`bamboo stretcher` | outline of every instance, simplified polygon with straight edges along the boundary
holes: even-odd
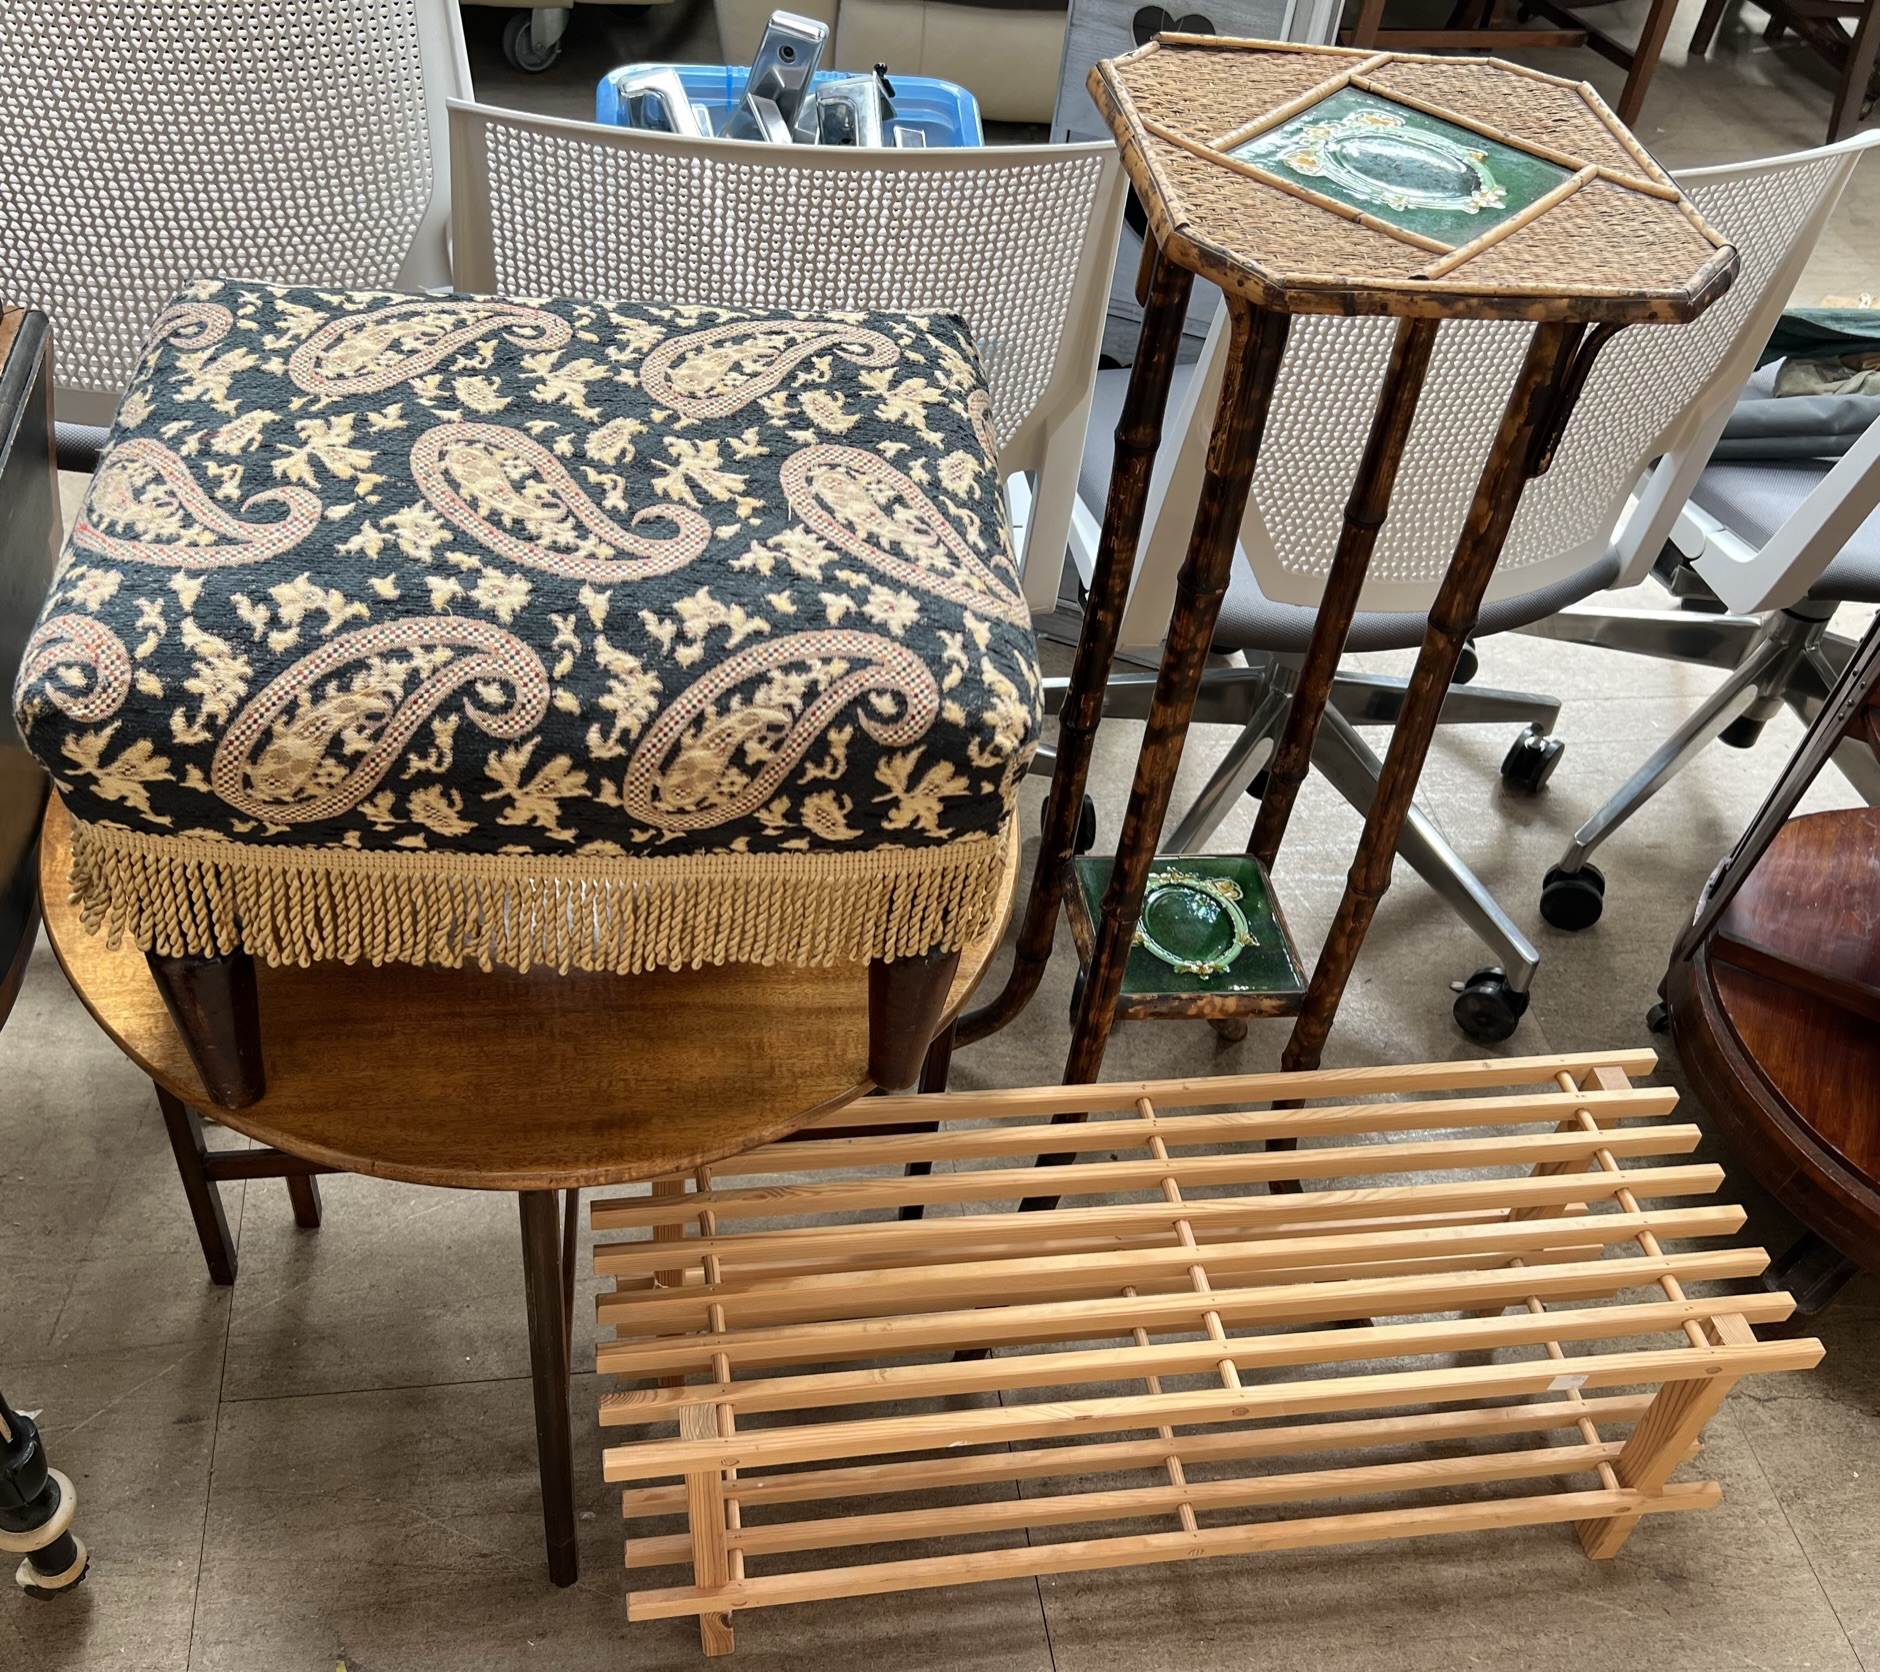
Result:
[[[707,1654],[730,1653],[734,1610],[931,1586],[1454,1531],[1572,1522],[1588,1556],[1610,1559],[1643,1516],[1716,1504],[1718,1484],[1670,1479],[1738,1377],[1816,1365],[1816,1340],[1758,1340],[1752,1326],[1789,1317],[1788,1294],[1690,1290],[1759,1276],[1766,1254],[1728,1244],[1743,1211],[1707,1202],[1723,1172],[1689,1160],[1699,1129],[1670,1119],[1676,1094],[1631,1083],[1656,1063],[1645,1051],[880,1099],[830,1115],[798,1137],[594,1206],[595,1258],[614,1289],[599,1298],[598,1368],[626,1384],[602,1398],[601,1423],[638,1431],[605,1453],[605,1478],[623,1484],[629,1570],[690,1567],[690,1582],[629,1591],[630,1619],[698,1615]],[[1027,1213],[1045,1155],[1058,1209]]]

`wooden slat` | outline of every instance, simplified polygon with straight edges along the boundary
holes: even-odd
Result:
[[[1197,1512],[1256,1507],[1340,1497],[1405,1493],[1586,1473],[1620,1456],[1622,1444],[1610,1442],[1317,1470],[1224,1480],[1103,1490],[773,1523],[743,1528],[729,1540],[748,1557],[1010,1531],[1031,1526],[1056,1526],[1124,1520],[1167,1513],[1186,1503]],[[629,1568],[656,1567],[690,1559],[691,1538],[629,1540],[626,1563]]]
[[[1657,1125],[1640,1131],[1591,1134],[1573,1131],[1391,1144],[1340,1146],[1269,1154],[1264,1152],[1194,1156],[1167,1163],[1155,1160],[1076,1163],[1057,1170],[1052,1183],[1064,1196],[1156,1187],[1171,1172],[1185,1188],[1265,1182],[1274,1179],[1338,1177],[1589,1161],[1602,1149],[1617,1157],[1688,1154],[1702,1141],[1697,1126]],[[680,1222],[708,1207],[722,1219],[845,1211],[920,1203],[929,1205],[1025,1198],[1037,1187],[1036,1172],[1029,1167],[903,1177],[826,1180],[699,1192],[672,1201],[639,1200],[609,1215],[607,1229]]]
[[[1811,1367],[1819,1342],[1756,1340],[1752,1324],[1788,1316],[1786,1294],[1692,1296],[1686,1288],[1759,1274],[1761,1250],[1684,1245],[1741,1230],[1740,1208],[1677,1202],[1718,1188],[1720,1169],[1655,1159],[1690,1153],[1698,1129],[1667,1121],[1672,1094],[1630,1084],[1649,1052],[877,1100],[819,1123],[826,1136],[766,1148],[595,1212],[595,1227],[643,1234],[596,1250],[596,1269],[618,1284],[597,1310],[623,1337],[598,1348],[600,1370],[641,1385],[608,1394],[600,1416],[648,1436],[603,1456],[629,1518],[683,1522],[628,1543],[629,1568],[692,1563],[694,1584],[629,1595],[631,1618],[701,1613],[726,1647],[732,1610],[836,1596],[1457,1530],[1572,1522],[1589,1554],[1610,1557],[1644,1514],[1714,1503],[1714,1483],[1671,1484],[1729,1385],[1743,1375]],[[1077,1204],[1048,1214],[1010,1210],[1038,1186],[1038,1156],[1068,1154],[1049,1182]],[[857,1564],[845,1552],[915,1541],[939,1554]],[[912,1219],[886,1216],[914,1204],[961,1209]],[[750,1573],[776,1557],[797,1571]]]
[[[1017,1212],[857,1224],[817,1225],[656,1244],[646,1238],[596,1248],[596,1271],[603,1275],[626,1275],[679,1259],[693,1266],[710,1254],[725,1253],[745,1268],[773,1258],[868,1259],[928,1248],[936,1258],[949,1249],[1017,1246],[1083,1234],[1091,1237],[1166,1238],[1176,1217],[1188,1219],[1198,1234],[1210,1228],[1220,1234],[1386,1216],[1401,1217],[1444,1212],[1503,1211],[1612,1200],[1622,1186],[1648,1199],[1712,1194],[1723,1184],[1723,1170],[1712,1163],[1629,1169],[1617,1183],[1594,1172],[1509,1179],[1470,1179],[1185,1202],[1178,1211],[1159,1201],[1059,1208],[1050,1214]]]
[[[1530,1313],[1389,1325],[1353,1330],[1294,1330],[1272,1336],[1099,1348],[927,1364],[872,1366],[859,1370],[646,1389],[606,1395],[600,1408],[603,1426],[658,1421],[691,1403],[723,1400],[742,1413],[894,1400],[958,1397],[974,1393],[1112,1381],[1121,1378],[1203,1372],[1226,1360],[1244,1372],[1307,1364],[1478,1351],[1556,1341],[1616,1339],[1669,1331],[1714,1309],[1715,1303],[1689,1299],[1551,1312],[1539,1318]],[[1793,1309],[1787,1295],[1754,1295],[1737,1300],[1743,1315],[1755,1321],[1782,1321]],[[1531,1269],[1501,1276],[1506,1285],[1534,1284],[1540,1274]],[[1333,1317],[1366,1316],[1366,1309],[1327,1304]],[[1224,1295],[1209,1293],[1207,1309],[1231,1315]]]
[[[876,1268],[834,1274],[701,1284],[676,1294],[600,1296],[597,1319],[651,1335],[670,1332],[675,1314],[690,1317],[699,1328],[710,1304],[723,1304],[741,1360],[794,1336],[756,1326],[794,1319],[851,1318],[1003,1299],[998,1315],[1012,1326],[1012,1339],[1066,1339],[1070,1334],[1028,1336],[1035,1309],[1024,1304],[1039,1295],[1045,1304],[1072,1303],[1085,1296],[1112,1296],[1124,1282],[1148,1291],[1185,1276],[1197,1250],[1177,1247],[942,1264],[886,1271]],[[1511,1256],[1556,1250],[1579,1252],[1635,1239],[1641,1228],[1682,1239],[1727,1235],[1742,1227],[1742,1209],[1724,1207],[1547,1219],[1382,1233],[1208,1244],[1201,1250],[1212,1281],[1282,1273],[1292,1283],[1363,1275],[1348,1268],[1363,1255],[1367,1267],[1415,1273],[1423,1260],[1450,1256],[1436,1270],[1467,1269],[1467,1262],[1503,1267]],[[633,1375],[629,1365],[657,1348],[639,1342],[600,1345],[601,1370]],[[1179,1315],[1180,1305],[1159,1297],[1143,1306],[1142,1319]],[[1068,1304],[1061,1316],[1100,1319],[1104,1307],[1093,1303],[1081,1311]],[[867,1331],[848,1332],[857,1345],[866,1342]],[[672,1342],[681,1351],[696,1343]]]
[[[1663,1116],[1676,1107],[1677,1093],[1666,1087],[1607,1092],[1367,1103],[1305,1109],[1158,1115],[1156,1130],[1169,1147],[1259,1141],[1282,1136],[1312,1137],[1367,1132],[1447,1129],[1490,1124],[1557,1124],[1585,1106],[1601,1121]],[[1145,1141],[1138,1121],[1103,1119],[1072,1126],[1032,1124],[984,1126],[878,1136],[789,1141],[757,1148],[717,1165],[719,1178],[869,1165],[898,1166],[914,1160],[945,1161],[1134,1147]]]
[[[869,1099],[866,1109],[869,1125],[1048,1115],[1068,1110],[1091,1113],[1132,1109],[1146,1095],[1160,1110],[1293,1100],[1348,1099],[1415,1093],[1551,1087],[1560,1071],[1579,1075],[1606,1066],[1629,1075],[1649,1075],[1658,1060],[1649,1048],[1596,1053],[1567,1053],[1520,1058],[1464,1059],[1448,1062],[1141,1081],[1101,1082],[1070,1090],[1060,1085],[989,1091],[966,1091]],[[853,1106],[818,1117],[810,1126],[855,1124],[857,1110]]]
[[[1712,1507],[1721,1497],[1715,1482],[1669,1486],[1657,1495],[1619,1490],[1499,1499],[1482,1503],[1285,1520],[1180,1533],[1154,1534],[980,1552],[754,1578],[705,1597],[690,1587],[631,1593],[628,1606],[629,1620],[684,1616],[709,1608],[749,1608],[973,1582],[1217,1556],[1419,1536],[1437,1532],[1479,1531],[1637,1513],[1642,1514]]]
[[[1513,1363],[1334,1376],[1237,1389],[1212,1389],[1108,1399],[1092,1398],[786,1426],[743,1432],[713,1448],[670,1439],[646,1439],[604,1451],[604,1477],[612,1483],[682,1474],[708,1464],[707,1450],[726,1468],[829,1461],[848,1456],[1030,1440],[1056,1435],[1109,1433],[1161,1424],[1205,1424],[1511,1396],[1530,1396],[1568,1385],[1597,1388],[1672,1380],[1810,1369],[1824,1354],[1820,1342],[1811,1338],[1716,1348],[1703,1354],[1688,1348]]]
[[[961,1455],[953,1450],[932,1459],[874,1461],[862,1466],[741,1476],[736,1490],[743,1505],[767,1505],[929,1490],[935,1488],[1154,1468],[1171,1449],[1185,1462],[1218,1462],[1437,1443],[1566,1429],[1574,1426],[1577,1414],[1552,1399],[1546,1403],[1420,1412],[1413,1415],[1276,1426],[1227,1432],[1179,1435],[1173,1440],[1118,1441]],[[684,1486],[653,1486],[623,1491],[623,1514],[629,1518],[679,1514],[687,1506]],[[1585,1400],[1582,1405],[1598,1422],[1609,1424],[1637,1421],[1650,1405],[1650,1395],[1607,1395]]]

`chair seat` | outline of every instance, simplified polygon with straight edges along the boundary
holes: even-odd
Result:
[[[1217,652],[1256,651],[1299,653],[1306,649],[1317,614],[1312,608],[1275,602],[1264,595],[1243,549],[1237,548],[1230,580],[1212,641]],[[1610,550],[1600,562],[1547,588],[1483,604],[1475,631],[1477,636],[1511,630],[1542,619],[1609,586],[1619,575],[1620,558]],[[1079,484],[1080,497],[1100,516],[1107,494],[1113,459],[1113,433],[1122,408],[1129,372],[1109,369],[1099,373]],[[1429,619],[1422,612],[1359,612],[1354,618],[1345,648],[1353,653],[1413,648],[1422,643]],[[1169,407],[1177,407],[1196,367],[1188,365],[1177,367]]]
[[[74,883],[88,922],[168,955],[250,950],[274,962],[333,958],[615,969],[901,957],[965,944],[995,910],[1011,803],[1039,727],[1036,658],[999,495],[988,397],[971,340],[958,318],[334,293],[212,280],[188,288],[162,317],[122,404],[21,672],[20,725],[73,815]]]
[[[1703,471],[1691,500],[1753,546],[1765,545],[1832,468],[1832,461],[1799,460],[1778,462],[1713,464]],[[1838,603],[1880,603],[1880,514],[1879,510],[1865,520],[1811,586],[1807,595],[1814,600]]]

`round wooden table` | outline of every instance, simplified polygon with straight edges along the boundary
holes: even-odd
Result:
[[[868,981],[865,963],[824,968],[735,965],[633,976],[344,965],[258,969],[268,1088],[260,1101],[236,1111],[212,1106],[139,949],[86,933],[69,898],[69,816],[54,797],[43,824],[40,877],[48,939],[75,992],[104,1031],[154,1082],[213,1279],[232,1283],[236,1264],[217,1188],[222,1179],[287,1176],[300,1224],[319,1224],[313,1174],[335,1170],[440,1186],[518,1192],[549,1570],[558,1585],[576,1579],[568,1391],[575,1207],[579,1188],[672,1177],[772,1140],[867,1093]],[[1019,841],[1014,829],[995,921],[963,954],[947,1003],[946,1025],[973,991],[1000,940],[1016,884]],[[201,1109],[270,1149],[213,1155],[202,1141]]]

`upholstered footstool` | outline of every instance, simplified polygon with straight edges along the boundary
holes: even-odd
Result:
[[[142,947],[213,1096],[236,1108],[264,1091],[251,957],[640,972],[736,962],[870,962],[870,1078],[889,1087],[912,1082],[961,949],[996,909],[1015,792],[1040,728],[1037,665],[997,482],[988,395],[973,344],[958,318],[346,293],[219,280],[191,285],[162,316],[124,400],[25,659],[15,697],[21,727],[72,814],[74,895],[88,928]]]

